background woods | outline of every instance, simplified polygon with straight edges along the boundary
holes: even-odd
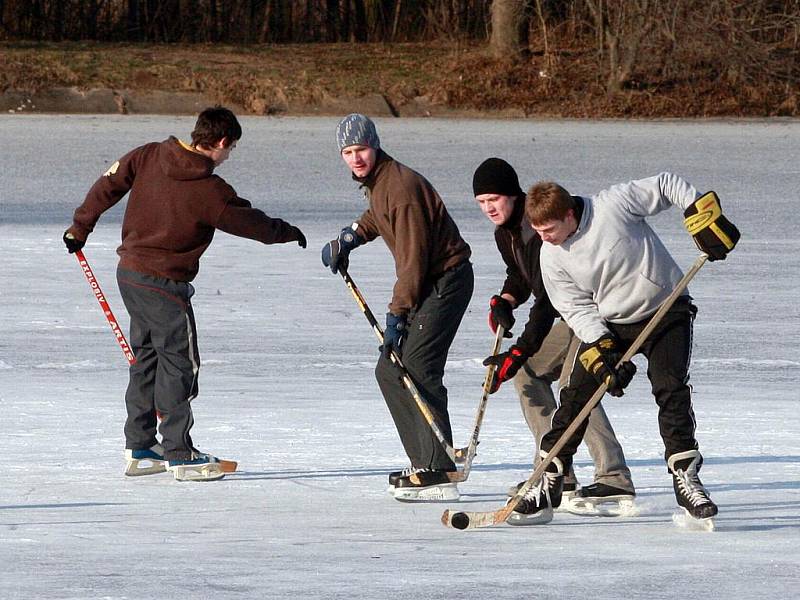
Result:
[[[75,65],[52,64],[42,68],[42,50],[60,42],[59,51],[70,52],[71,44],[122,43],[134,48],[177,43],[183,51],[201,43],[206,54],[219,51],[232,58],[238,53],[239,72],[230,75],[235,82],[242,77],[250,93],[258,95],[260,73],[271,70],[273,88],[280,77],[296,76],[258,63],[282,54],[277,45],[300,45],[291,54],[307,58],[297,73],[302,82],[288,81],[278,95],[290,97],[296,89],[311,97],[337,93],[338,84],[347,87],[355,65],[360,68],[358,89],[384,95],[402,104],[405,96],[426,96],[437,104],[464,109],[514,109],[526,114],[550,114],[558,116],[607,116],[798,115],[800,0],[454,0],[0,0],[0,56],[7,72],[0,74],[0,92],[22,81],[29,88],[38,72],[51,83],[78,85],[119,85],[120,72],[114,81],[84,82]],[[172,84],[187,89],[209,89],[214,75],[195,73]],[[39,57],[22,57],[12,51],[31,46],[39,43]],[[150,81],[162,75],[152,67],[144,78],[139,71],[139,81]]]

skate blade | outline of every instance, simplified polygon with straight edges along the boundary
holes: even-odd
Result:
[[[572,514],[583,516],[629,517],[634,517],[640,515],[640,510],[633,499],[626,498],[617,500],[610,497],[609,498],[597,499],[573,498],[566,506],[562,503],[563,510]]]
[[[571,491],[569,492],[563,492],[560,504],[556,507],[553,508],[554,512],[569,512],[568,508],[573,501],[576,497],[577,491]]]
[[[214,481],[219,480],[225,477],[225,473],[222,469],[220,463],[211,463],[204,465],[186,465],[171,467],[169,469],[173,474],[175,479],[179,481]]]
[[[166,467],[163,461],[155,461],[148,459],[129,459],[126,463],[125,475],[135,477],[162,473],[166,471]]]
[[[401,502],[444,502],[455,501],[460,498],[460,494],[455,484],[444,484],[431,486],[424,488],[401,488],[395,487],[392,497]]]
[[[716,528],[713,517],[703,518],[696,518],[691,516],[686,509],[682,509],[673,513],[672,518],[674,524],[683,529],[694,531],[713,532]]]
[[[510,514],[506,522],[510,525],[515,526],[529,526],[546,524],[552,521],[553,517],[553,510],[549,507],[535,513],[527,514],[519,513],[515,511]]]

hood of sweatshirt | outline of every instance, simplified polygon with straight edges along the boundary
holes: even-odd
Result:
[[[213,173],[214,163],[212,159],[189,148],[173,136],[171,136],[159,145],[158,152],[158,161],[165,175],[176,180],[193,180],[207,178]]]

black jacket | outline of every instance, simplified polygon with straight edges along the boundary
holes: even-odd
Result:
[[[524,216],[524,197],[518,197],[512,214],[508,221],[495,229],[495,240],[506,266],[506,278],[501,293],[507,293],[513,296],[521,306],[533,293],[534,299],[526,325],[516,344],[527,356],[531,356],[539,350],[544,339],[550,331],[554,322],[560,315],[552,306],[542,280],[539,259],[542,240]]]

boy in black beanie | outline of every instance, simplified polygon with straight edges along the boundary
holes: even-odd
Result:
[[[495,226],[495,241],[505,263],[507,276],[500,293],[491,298],[489,304],[489,326],[495,333],[499,324],[510,338],[515,321],[513,310],[533,296],[534,300],[524,330],[517,340],[507,351],[486,359],[484,363],[497,365],[492,393],[504,382],[512,378],[519,395],[524,417],[535,438],[538,449],[542,437],[550,428],[551,418],[556,406],[551,384],[560,379],[561,386],[568,378],[578,345],[577,340],[552,306],[543,285],[539,264],[539,257],[542,241],[524,217],[525,194],[521,190],[517,174],[510,164],[499,158],[489,158],[479,165],[473,176],[473,193],[482,211]],[[573,470],[564,474],[564,497],[570,500],[564,507],[577,512],[613,512],[633,508],[634,488],[624,455],[602,406],[598,405],[591,414],[585,440],[595,464],[595,483],[578,490]],[[552,490],[550,510],[538,511],[530,517],[540,523],[552,518],[552,508],[559,506],[561,491]],[[512,524],[531,524],[520,509],[508,520]]]

